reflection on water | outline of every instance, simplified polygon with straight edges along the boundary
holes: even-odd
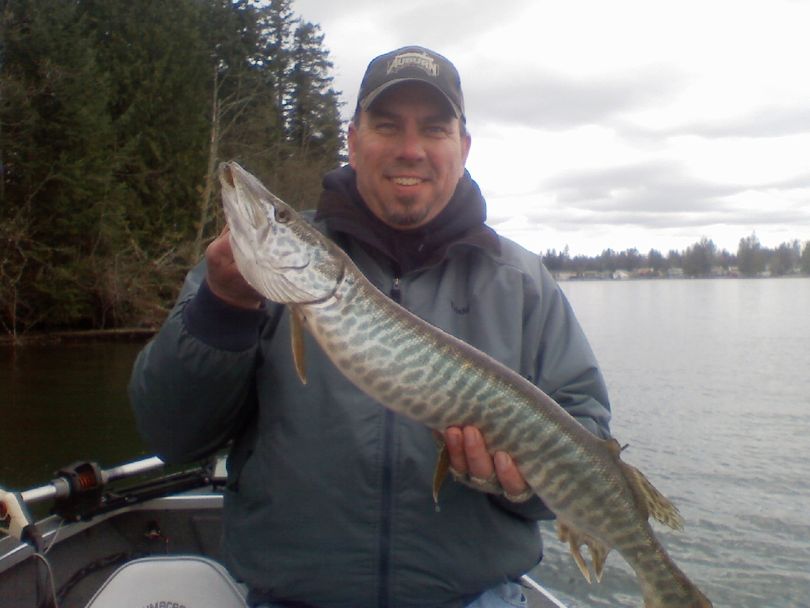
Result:
[[[132,363],[142,344],[133,342],[96,342],[84,344],[39,345],[0,349],[0,486],[20,489],[37,485],[50,478],[56,469],[77,460],[96,460],[104,467],[109,467],[146,452],[136,432],[126,393],[126,388]]]

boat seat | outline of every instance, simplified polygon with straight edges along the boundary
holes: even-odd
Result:
[[[198,556],[152,556],[131,561],[118,568],[104,583],[89,602],[86,608],[245,608],[247,604],[237,585],[222,565],[210,559]]]

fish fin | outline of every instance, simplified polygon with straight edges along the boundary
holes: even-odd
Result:
[[[647,513],[659,522],[677,530],[683,530],[683,519],[676,506],[657,490],[641,471],[629,464],[621,462],[622,468],[641,505],[645,508]]]
[[[601,582],[607,557],[610,551],[610,548],[600,542],[596,541],[588,545],[596,579],[598,583]]]
[[[610,548],[601,541],[565,522],[558,519],[557,524],[558,536],[560,540],[569,544],[569,549],[579,569],[588,583],[592,583],[591,572],[581,552],[581,545],[587,546],[590,554],[596,581],[601,583],[604,567]]]
[[[436,466],[433,478],[433,495],[434,503],[438,505],[438,500],[439,492],[450,468],[450,462],[447,447],[443,440],[442,440],[437,437],[437,443],[438,449]]]
[[[294,365],[298,376],[303,385],[307,383],[303,324],[304,326],[305,320],[302,311],[297,307],[289,305],[290,313],[291,343]]]

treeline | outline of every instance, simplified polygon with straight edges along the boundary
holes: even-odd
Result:
[[[199,258],[207,241],[222,227],[215,172],[221,159],[239,159],[289,203],[313,205],[323,172],[339,164],[343,148],[339,93],[332,88],[331,64],[319,26],[296,17],[290,0],[255,2],[243,0],[0,0],[0,320],[4,331],[15,336],[30,329],[93,328],[155,324],[163,318],[186,269]]]
[[[548,269],[556,274],[565,273],[582,276],[590,274],[604,275],[622,271],[650,276],[666,276],[676,271],[687,276],[708,276],[720,274],[746,276],[760,276],[765,273],[775,277],[796,274],[810,274],[810,241],[801,244],[798,240],[783,243],[774,249],[763,247],[756,234],[740,239],[737,251],[732,253],[724,249],[719,250],[712,240],[704,237],[683,251],[671,250],[665,255],[654,248],[644,255],[634,248],[619,252],[607,249],[597,256],[591,257],[579,255],[571,258],[567,246],[561,253],[551,248],[543,256],[543,260]]]

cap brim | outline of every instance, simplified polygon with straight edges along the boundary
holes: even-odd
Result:
[[[452,110],[456,118],[462,119],[463,113],[459,107],[437,86],[431,81],[413,77],[397,79],[386,82],[370,92],[359,102],[361,109],[367,110],[382,93],[393,86],[407,82],[417,82],[426,84],[430,86],[439,93],[445,99]]]

